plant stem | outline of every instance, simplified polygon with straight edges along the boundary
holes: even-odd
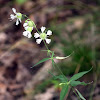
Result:
[[[78,100],[82,100],[80,98],[73,87],[71,87],[76,96],[77,96]]]
[[[58,66],[57,65],[53,59],[54,63],[54,65],[57,69],[58,67],[59,72],[61,73],[65,79],[66,81],[66,77],[64,77],[65,76]],[[44,40],[43,41],[45,45],[47,50],[49,50]],[[51,56],[49,52],[50,58]]]

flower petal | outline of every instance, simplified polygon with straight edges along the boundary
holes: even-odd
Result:
[[[17,26],[19,24],[19,20],[17,18],[16,23]]]
[[[32,37],[32,34],[30,33],[29,32],[27,37],[30,38]]]
[[[18,19],[20,22],[21,24],[21,19],[20,18]]]
[[[16,18],[17,17],[13,14],[11,14],[10,17],[12,20]]]
[[[27,31],[25,31],[24,30],[23,35],[27,37]]]
[[[34,32],[34,37],[37,38],[41,36],[36,32],[35,34]]]
[[[13,11],[16,15],[16,9],[14,8],[12,8]]]
[[[51,39],[44,39],[47,41],[45,42],[49,44],[51,41]]]
[[[47,35],[52,35],[52,31],[50,30],[48,30],[47,33]]]
[[[26,30],[30,27],[28,26],[24,27],[25,29]]]
[[[33,37],[32,36],[32,35],[29,31],[25,31],[24,30],[23,35],[29,38]]]
[[[42,40],[43,39],[38,39],[36,40],[37,44],[40,44]]]
[[[47,28],[42,26],[41,29],[42,34],[45,30]]]
[[[25,23],[24,22],[23,27],[25,27],[29,24],[27,23]]]

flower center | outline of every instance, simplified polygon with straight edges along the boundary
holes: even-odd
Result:
[[[32,31],[32,27],[28,27],[27,31],[33,32]]]
[[[17,18],[21,18],[20,19],[22,18],[22,14],[21,13],[17,13]]]
[[[29,21],[28,24],[29,27],[33,27],[34,26],[34,22],[33,21]]]
[[[40,37],[42,40],[46,39],[47,36],[46,33],[42,33],[41,32]]]

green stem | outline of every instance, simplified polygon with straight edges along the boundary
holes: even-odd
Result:
[[[29,19],[26,15],[22,14],[23,16]]]
[[[45,45],[47,50],[49,50],[44,40],[43,41]],[[51,57],[50,53],[49,54]]]
[[[37,28],[35,24],[35,28],[39,34],[39,32]]]
[[[78,100],[82,100],[80,98],[73,87],[71,87],[76,96],[77,96]]]
[[[54,63],[54,65],[57,69],[58,68],[59,71],[63,76],[66,80],[66,78],[64,76],[65,76],[58,66],[57,65],[53,59]],[[47,50],[49,50],[44,40],[43,41],[45,45]],[[49,52],[50,58],[51,56]]]

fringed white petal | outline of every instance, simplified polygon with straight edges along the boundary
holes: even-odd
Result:
[[[17,26],[19,24],[19,20],[17,18],[16,23]]]
[[[47,35],[52,35],[52,31],[50,30],[48,30],[47,33]]]
[[[21,23],[21,19],[19,18],[20,23]]]
[[[42,26],[41,29],[42,34],[45,30],[47,28]]]
[[[37,44],[40,44],[42,40],[43,39],[38,39],[36,40]]]
[[[24,27],[28,26],[28,23],[24,23],[23,26]]]
[[[13,14],[11,14],[10,17],[12,20],[16,18],[17,17]]]
[[[16,15],[16,9],[14,8],[12,8],[13,11]]]
[[[49,44],[51,41],[51,39],[45,39],[47,44]]]
[[[36,32],[35,34],[34,32],[34,37],[37,38],[41,36]]]
[[[28,31],[24,31],[23,34],[25,37],[31,38],[32,36],[32,34]]]
[[[25,31],[24,30],[23,35],[27,37],[27,31]]]
[[[30,38],[32,37],[32,34],[30,32],[27,37]]]

